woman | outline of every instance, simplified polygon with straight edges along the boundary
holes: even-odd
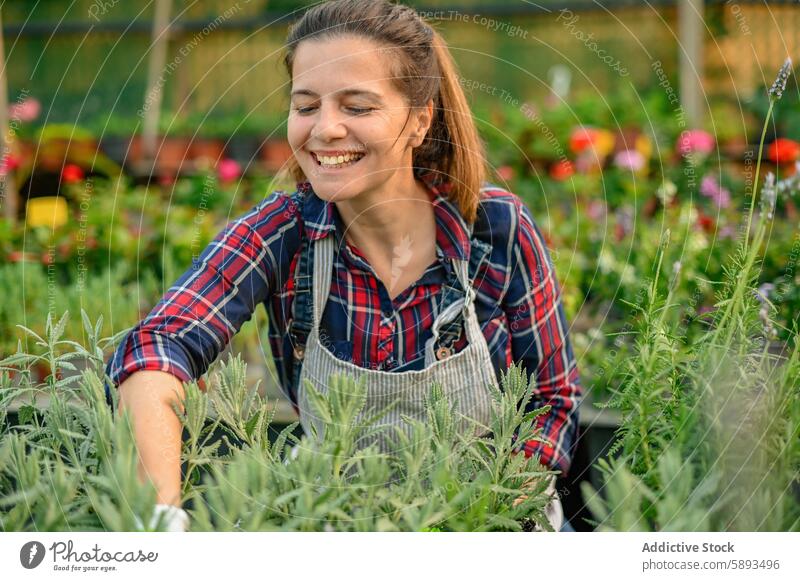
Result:
[[[448,386],[462,413],[487,425],[489,417],[488,384],[498,385],[500,375],[514,360],[536,375],[537,391],[532,407],[553,406],[540,422],[546,442],[523,442],[518,449],[538,456],[546,466],[567,472],[577,427],[577,407],[582,395],[557,284],[544,242],[526,207],[514,194],[485,183],[484,152],[448,49],[439,35],[410,8],[384,1],[335,0],[312,7],[289,32],[285,62],[292,86],[287,138],[294,154],[286,170],[298,185],[293,195],[278,191],[226,227],[119,347],[107,368],[112,382],[119,385],[121,406],[131,408],[142,470],[156,485],[160,508],[184,518],[180,505],[180,425],[169,402],[183,395],[183,382],[201,375],[262,301],[268,307],[271,345],[284,390],[297,409],[306,433],[316,421],[309,415],[303,387],[307,379],[324,391],[330,373],[344,372],[366,377],[369,406],[379,407],[389,396],[398,400],[398,409],[384,423],[400,423],[400,413],[424,419],[421,402],[432,381]],[[561,506],[556,498],[548,512],[556,531],[562,527]]]

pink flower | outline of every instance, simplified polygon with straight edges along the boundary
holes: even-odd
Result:
[[[240,177],[242,172],[240,164],[236,161],[232,159],[222,159],[217,166],[217,175],[220,180],[225,183],[234,181]]]
[[[681,133],[676,144],[676,149],[678,153],[684,156],[692,154],[696,154],[707,155],[713,151],[716,146],[715,138],[709,133],[703,130],[694,129],[696,130],[686,130]]]
[[[507,165],[497,167],[496,172],[499,178],[505,181],[513,180],[515,173],[513,167]]]
[[[712,175],[708,174],[702,178],[700,189],[700,193],[705,196],[711,198],[715,205],[719,208],[726,208],[730,206],[731,196],[729,191],[719,185],[715,178]]]
[[[37,99],[30,97],[21,102],[12,104],[9,108],[8,112],[10,119],[24,122],[29,122],[35,120],[39,115],[41,111],[41,104]]]
[[[587,211],[587,215],[590,219],[594,221],[598,221],[605,216],[607,212],[607,208],[605,202],[600,200],[591,200],[588,206]]]
[[[646,163],[646,159],[639,151],[633,150],[623,150],[616,154],[614,158],[614,165],[621,169],[630,171],[637,172],[643,169]]]

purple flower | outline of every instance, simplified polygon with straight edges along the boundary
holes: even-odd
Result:
[[[755,297],[761,304],[765,304],[768,299],[770,293],[775,290],[775,285],[772,283],[764,283],[759,286],[757,290],[754,290]]]
[[[619,169],[628,170],[633,172],[637,172],[643,169],[646,163],[645,157],[639,152],[635,150],[623,150],[616,154],[614,158],[614,163]]]
[[[717,208],[726,208],[730,206],[731,196],[729,191],[719,185],[715,178],[711,175],[707,175],[702,178],[700,189],[701,194],[712,199]]]

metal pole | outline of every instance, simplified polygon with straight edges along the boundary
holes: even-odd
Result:
[[[161,77],[164,71],[168,44],[169,26],[172,0],[157,0],[155,10],[152,33],[152,43],[148,61],[148,80],[143,109],[143,152],[146,162],[152,162],[155,158],[158,133],[158,129],[163,93],[163,81]]]
[[[679,51],[679,75],[681,103],[690,127],[699,127],[703,121],[703,88],[702,83],[704,70],[703,53],[703,42],[705,30],[704,15],[704,0],[678,0],[678,19],[680,44]]]

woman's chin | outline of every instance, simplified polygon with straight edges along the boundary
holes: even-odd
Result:
[[[314,178],[309,179],[312,187],[317,197],[325,201],[332,202],[340,202],[357,196],[359,192],[349,184],[341,185],[331,184],[329,180]]]

